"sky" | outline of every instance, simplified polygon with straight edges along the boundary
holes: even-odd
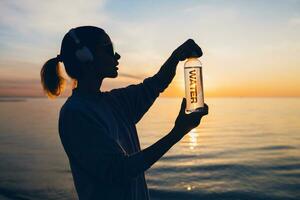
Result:
[[[196,1],[178,0],[153,1],[95,0],[53,0],[49,1],[31,0],[0,0],[0,96],[43,96],[39,75],[41,67],[47,60],[56,56],[60,51],[60,47],[63,36],[73,27],[85,25],[91,25],[101,27],[108,33],[112,40],[116,51],[121,54],[119,70],[119,76],[115,79],[105,79],[100,90],[106,90],[138,83],[144,79],[155,74],[174,50],[188,38],[193,38],[203,50],[204,54],[200,59],[203,64],[203,76],[205,96],[214,97],[290,97],[300,96],[300,0],[253,0],[249,1],[221,0],[200,0]],[[173,81],[161,96],[184,96],[183,61],[177,67],[177,72]]]

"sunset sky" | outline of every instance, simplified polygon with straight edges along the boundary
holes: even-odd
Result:
[[[202,59],[205,96],[300,96],[300,0],[294,0],[257,0],[245,1],[221,0],[183,1],[175,0],[157,1],[91,0],[87,1],[81,0],[53,0],[49,1],[31,0],[1,0],[0,5],[0,96],[42,96],[39,80],[39,74],[42,64],[59,53],[62,39],[64,35],[70,28],[83,25],[92,25],[101,27],[109,34],[114,43],[115,50],[121,54],[119,77],[115,79],[108,79],[104,81],[103,90],[124,86],[142,81],[143,79],[156,73],[175,48],[189,38],[193,38],[201,47],[204,53]],[[179,63],[177,70],[177,74],[173,82],[163,96],[182,96],[184,90],[183,63]]]

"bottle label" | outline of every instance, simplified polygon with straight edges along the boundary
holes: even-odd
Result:
[[[195,68],[189,71],[189,81],[190,93],[191,103],[197,103],[197,81],[196,74],[196,70]]]
[[[186,110],[188,111],[192,111],[204,106],[203,92],[202,77],[202,68],[200,67],[188,67],[184,69],[185,71],[185,90],[186,94],[187,106]]]

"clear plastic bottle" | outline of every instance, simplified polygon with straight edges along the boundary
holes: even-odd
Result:
[[[202,64],[198,58],[196,57],[191,56],[193,57],[188,58],[184,65],[185,86],[186,104],[186,112],[188,113],[192,112],[196,112],[199,108],[204,107],[204,98],[203,87],[202,68]]]

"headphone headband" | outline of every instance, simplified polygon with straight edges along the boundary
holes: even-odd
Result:
[[[76,30],[72,29],[69,31],[69,35],[72,37],[76,44],[80,44],[80,40],[79,39],[75,33],[75,31]]]

